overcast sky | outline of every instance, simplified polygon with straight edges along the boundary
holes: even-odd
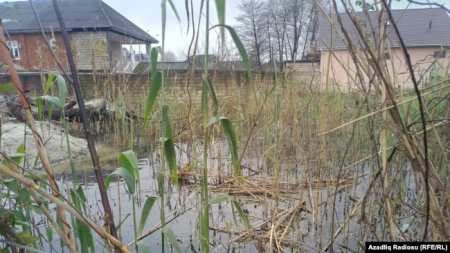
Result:
[[[161,29],[161,0],[103,0],[103,1],[126,17],[161,42],[162,38]],[[178,55],[186,54],[188,49],[191,36],[187,34],[187,23],[185,5],[185,0],[173,0],[173,1],[180,16],[181,23],[178,22],[172,10],[167,3],[167,17],[166,34],[165,51],[171,51]],[[238,14],[238,6],[241,1],[239,0],[228,0],[226,3],[227,16],[226,17],[226,23],[230,25],[235,25],[235,18]],[[210,20],[211,25],[217,24],[216,11],[214,1],[210,1]],[[196,22],[198,19],[198,14],[201,0],[194,0],[194,12],[197,17]],[[202,25],[200,30],[204,31],[204,25]],[[215,37],[213,32],[212,38]],[[199,44],[203,44],[203,42],[199,42]],[[204,16],[202,18],[204,21]]]

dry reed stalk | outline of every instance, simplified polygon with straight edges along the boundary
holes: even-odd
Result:
[[[318,136],[320,136],[328,134],[355,123],[362,120],[380,113],[382,113],[386,111],[394,108],[394,105],[388,106],[384,105],[382,109],[372,112],[345,123],[332,129],[325,132],[319,133]],[[413,101],[414,101],[418,98],[413,97],[413,98],[406,99],[399,102],[396,104],[399,105],[404,104]],[[430,94],[435,91],[430,91],[426,93],[421,93],[422,97],[426,95]],[[446,88],[450,86],[450,84],[437,89],[438,90]],[[441,83],[446,82],[449,80],[446,80]]]
[[[258,178],[254,177],[247,177],[243,176],[238,178],[234,177],[222,178],[223,182],[218,185],[210,186],[211,191],[216,192],[226,192],[231,195],[251,196],[259,200],[261,196],[285,201],[289,201],[283,196],[286,195],[298,194],[298,189],[313,189],[334,188],[343,188],[351,186],[355,184],[355,178],[350,176],[345,179],[338,180],[334,179],[310,180],[298,180],[280,181],[279,178],[269,177]],[[321,188],[317,188],[317,184],[321,186]]]
[[[25,111],[25,117],[26,123],[31,129],[38,153],[40,159],[47,176],[50,188],[52,189],[52,193],[55,198],[57,198],[61,195],[51,166],[48,157],[41,135],[35,125],[34,120],[29,103],[24,93],[22,84],[17,73],[8,48],[4,34],[3,24],[0,22],[0,55],[2,60],[7,63],[11,78],[17,92],[21,105]],[[70,226],[66,218],[64,211],[61,207],[57,207],[56,211],[61,221],[63,233],[67,236],[70,249],[75,249],[74,242],[71,235]]]
[[[274,230],[276,230],[279,228],[285,227],[285,228],[279,238],[280,239],[275,239],[278,250],[282,251],[281,246],[281,244],[285,237],[290,226],[293,221],[294,218],[298,216],[301,211],[305,206],[305,201],[300,201],[297,205],[290,209],[283,212],[284,213],[280,216],[276,218],[277,222],[275,223]]]
[[[352,9],[352,7],[341,1],[348,15],[355,26],[357,33],[362,38],[361,45],[367,50],[357,50],[352,43],[351,39],[342,23],[341,16],[337,14],[337,19],[342,29],[342,37],[349,48],[351,55],[357,55],[364,51],[364,57],[367,61],[373,74],[373,76],[380,84],[378,90],[384,88],[386,96],[386,103],[387,107],[392,107],[388,111],[393,126],[390,130],[394,133],[401,144],[406,150],[405,154],[412,165],[415,174],[419,172],[420,185],[425,185],[426,189],[426,213],[424,233],[424,238],[426,238],[429,216],[436,216],[437,220],[445,218],[439,205],[438,196],[442,193],[444,200],[444,204],[450,202],[448,189],[442,183],[442,182],[428,158],[427,150],[426,131],[424,132],[423,141],[423,148],[408,129],[399,111],[397,97],[394,91],[393,84],[389,77],[389,74],[379,60],[380,50],[374,47],[374,45],[380,45],[367,36],[366,28],[362,26],[360,20]],[[424,117],[424,108],[422,100],[423,96],[418,88],[417,84],[408,54],[405,49],[404,44],[400,36],[394,20],[391,20],[397,37],[400,42],[403,54],[408,66],[414,86],[416,96],[419,102],[419,106],[422,126],[424,130],[426,129]],[[442,234],[448,239],[449,233],[448,229],[440,224],[436,224]],[[382,1],[383,5],[383,11],[387,12],[389,19],[393,19],[385,1]],[[363,64],[354,59],[356,66]],[[335,11],[337,12],[336,1],[333,0]],[[331,24],[331,19],[327,15]]]
[[[382,126],[380,133],[381,162],[382,175],[383,185],[383,193],[386,204],[386,208],[385,210],[388,221],[388,231],[390,235],[391,240],[395,240],[395,228],[396,228],[393,216],[392,201],[390,197],[390,193],[391,191],[388,178],[389,175],[388,170],[388,156],[387,151],[388,147],[387,138],[388,131],[387,131],[386,127]],[[385,37],[386,27],[384,26],[380,26],[380,31],[378,35],[379,39],[378,51],[381,58],[381,62],[385,63],[384,54],[384,49],[386,42],[386,35]],[[381,88],[381,100],[383,104],[383,108],[386,107],[386,88]],[[387,14],[386,11],[381,11],[379,19],[383,22],[386,22],[387,18]],[[386,122],[388,116],[386,110],[382,114],[382,121]],[[383,66],[383,71],[388,71],[385,64]]]
[[[389,173],[388,175],[388,170],[387,149],[388,151],[387,142],[387,129],[383,126],[380,133],[381,162],[382,178],[383,182],[382,186],[383,188],[383,195],[386,203],[386,216],[388,220],[388,229],[391,240],[395,240],[395,223],[393,219],[392,202],[390,196],[390,192],[391,192],[388,179]],[[382,114],[382,118],[383,122],[387,122],[387,113],[385,110]],[[383,88],[382,97],[382,101],[385,101],[385,93]],[[384,102],[383,107],[386,106]]]
[[[269,246],[272,250],[275,245],[276,249],[282,252],[282,247],[291,244],[285,242],[285,237],[287,234],[290,226],[296,217],[298,217],[303,210],[306,202],[304,200],[298,202],[294,207],[284,210],[280,212],[276,211],[273,215],[259,223],[254,225],[252,229],[254,231],[259,230],[264,231],[268,231],[264,234],[260,235],[247,231],[243,232],[231,231],[225,228],[218,228],[216,227],[212,229],[221,232],[230,233],[238,236],[234,238],[226,244],[229,244],[243,242],[247,240],[257,238],[261,240],[263,239],[269,242]],[[269,230],[267,230],[269,223],[271,224]]]
[[[127,248],[118,240],[106,231],[91,220],[86,217],[73,207],[70,205],[66,204],[60,199],[44,190],[38,185],[31,180],[20,174],[16,173],[9,168],[2,164],[0,164],[0,173],[6,176],[14,179],[21,183],[26,187],[38,193],[56,205],[58,210],[66,211],[90,227],[100,236],[106,241],[108,242],[117,249],[118,249],[122,252],[127,253],[129,252]]]
[[[363,198],[362,198],[356,202],[355,205],[349,214],[347,214],[343,223],[335,232],[332,236],[332,237],[326,245],[321,251],[322,252],[328,252],[334,241],[337,237],[348,224],[353,216],[355,216],[358,210],[360,210],[362,202],[363,202]]]

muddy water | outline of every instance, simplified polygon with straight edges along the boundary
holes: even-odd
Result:
[[[243,161],[245,175],[265,190],[265,194],[253,193],[253,190],[233,194],[234,199],[238,200],[247,214],[254,228],[253,237],[246,236],[246,229],[238,213],[229,203],[211,205],[210,226],[210,243],[212,252],[269,252],[279,249],[288,252],[305,251],[309,252],[320,251],[329,243],[333,212],[334,214],[334,231],[345,225],[336,239],[340,246],[338,250],[352,249],[357,251],[359,247],[357,241],[364,241],[364,232],[357,223],[357,217],[347,221],[345,216],[353,211],[357,201],[349,201],[349,196],[356,200],[363,195],[368,183],[368,167],[356,168],[351,174],[356,176],[350,180],[346,180],[347,186],[343,187],[335,194],[335,188],[323,181],[321,189],[315,189],[316,183],[307,184],[310,172],[294,163],[281,164],[278,170],[269,162],[257,155],[259,151],[254,149],[248,157],[254,157]],[[166,182],[166,203],[164,204],[167,226],[173,230],[183,250],[189,252],[200,251],[198,235],[198,216],[200,209],[198,184],[183,185],[179,189]],[[122,241],[127,244],[134,240],[134,232],[132,214],[132,200],[127,192],[123,181],[112,182],[108,191],[116,225],[122,223],[119,232]],[[157,151],[147,156],[141,155],[139,160],[141,181],[136,203],[137,222],[139,222],[142,207],[147,196],[156,196],[157,187],[156,176],[161,168],[161,154]],[[227,181],[231,168],[231,161],[225,143],[219,142],[210,149],[208,164],[210,179],[210,188],[212,197],[219,192],[228,192],[227,187],[220,187],[220,183]],[[87,199],[88,215],[98,223],[102,225],[103,215],[98,187],[90,174],[84,176],[84,188]],[[158,198],[151,212],[144,229],[144,234],[151,231],[144,241],[148,243],[154,252],[161,252],[161,233],[158,229],[160,218],[160,202]],[[192,166],[196,163],[193,154],[202,157],[201,151],[194,152],[192,145],[179,144],[177,151],[180,167]],[[275,197],[270,194],[278,191],[272,186],[264,186],[264,181],[273,181],[283,183],[289,182],[289,192]],[[98,251],[104,250],[104,245],[97,239],[96,246]],[[274,177],[274,171],[280,171],[278,177]],[[53,242],[52,246],[58,248],[59,243]],[[170,253],[170,247],[166,247],[166,251]],[[70,184],[62,182],[67,188]]]

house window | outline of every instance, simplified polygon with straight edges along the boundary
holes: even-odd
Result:
[[[57,40],[53,38],[49,40],[49,43],[51,48],[55,48],[57,44],[56,41]]]
[[[9,47],[11,55],[14,60],[19,60],[20,58],[20,50],[18,41],[7,41],[7,46]]]
[[[390,52],[385,52],[384,54],[384,58],[387,60],[391,59],[390,54]]]
[[[446,50],[437,50],[439,51],[434,51],[434,58],[445,58],[446,56]]]

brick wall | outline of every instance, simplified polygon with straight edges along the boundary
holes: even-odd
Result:
[[[76,63],[78,69],[82,71],[103,70],[110,70],[110,62],[108,45],[107,40],[107,32],[74,32],[70,33],[71,39],[71,45]]]
[[[20,59],[13,62],[20,65],[31,71],[46,70],[58,70],[57,65],[50,52],[46,44],[48,43],[43,37],[41,33],[32,33],[28,34],[11,34],[9,40],[14,40],[18,41],[20,49]],[[56,41],[56,46],[52,48],[53,51],[61,65],[65,68],[68,66],[66,58],[66,54],[63,39],[60,34],[55,33],[54,37]],[[52,38],[52,34],[47,34],[48,39]]]
[[[85,99],[104,98],[110,101],[118,102],[121,94],[124,99],[126,104],[133,106],[133,110],[137,112],[142,112],[145,105],[150,85],[150,76],[147,74],[108,74],[80,73],[79,76],[81,88]],[[191,96],[200,98],[202,83],[202,71],[198,70],[192,73],[192,75],[185,71],[170,71],[165,73],[166,83],[167,99],[188,98],[188,88]],[[210,74],[218,97],[225,98],[228,96],[235,96],[234,90],[238,87],[251,87],[246,75],[246,71],[212,71]],[[20,77],[23,83],[26,83],[29,90],[28,96],[34,97],[42,95],[42,84],[46,78],[46,74],[34,73],[21,73]],[[256,85],[266,85],[272,83],[272,73],[258,72],[254,72],[253,77]],[[0,85],[7,83],[11,81],[9,75],[5,74],[0,76]],[[73,89],[69,87],[70,96],[74,96]],[[15,90],[9,92],[10,95],[15,95]],[[53,93],[56,95],[56,88]],[[70,82],[66,83],[70,86]]]
[[[285,69],[286,74],[288,79],[293,81],[295,83],[302,85],[308,85],[306,86],[313,85],[318,86],[320,82],[320,62],[316,61],[298,61],[296,62],[286,62]]]
[[[137,106],[136,110],[145,105],[150,85],[150,76],[146,74],[80,74],[80,80],[83,92],[86,99],[91,99],[97,97],[103,97],[110,101],[118,101],[119,91],[127,98],[134,100],[126,102],[131,102]],[[188,96],[187,88],[192,95],[200,94],[202,85],[202,71],[198,70],[191,74],[186,71],[170,71],[165,73],[166,82],[168,93],[172,93],[171,97]],[[219,96],[232,95],[229,90],[237,86],[249,86],[246,71],[210,71],[211,79]],[[262,83],[267,84],[272,81],[272,73],[256,72],[254,75],[254,81],[259,84]]]

